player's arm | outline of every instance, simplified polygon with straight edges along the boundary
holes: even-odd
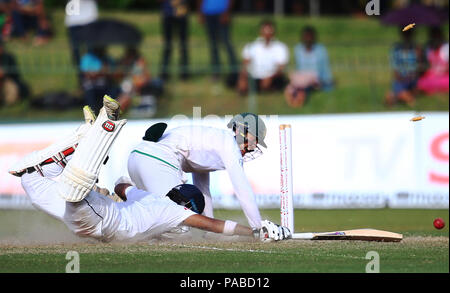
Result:
[[[249,227],[241,225],[229,220],[225,221],[211,218],[199,214],[193,215],[184,220],[183,224],[192,227],[216,233],[219,233],[230,236],[235,235],[252,237],[257,240],[265,242],[276,241],[290,239],[292,236],[291,232],[286,228],[266,220],[261,222],[261,228],[257,229],[252,229]]]
[[[206,216],[213,218],[213,212],[212,199],[210,191],[210,177],[209,172],[205,172],[199,173],[195,172],[193,173],[192,174],[193,184],[201,191],[204,196],[205,204],[205,208],[203,214]]]
[[[253,191],[240,162],[242,160],[242,156],[233,137],[230,136],[224,143],[220,152],[221,157],[230,179],[234,189],[235,194],[239,201],[242,209],[247,218],[249,223],[252,228],[261,228],[261,217],[258,209]]]
[[[231,164],[228,166],[226,166],[228,174],[232,183],[234,190],[236,196],[240,203],[242,209],[247,218],[249,223],[251,227],[256,228],[260,228],[261,218],[256,202],[255,198],[254,193],[248,180],[244,172],[242,166],[238,164]]]
[[[249,227],[243,226],[232,221],[225,221],[217,219],[211,218],[201,215],[193,215],[186,219],[183,223],[188,226],[204,230],[211,232],[224,234],[227,235],[253,236],[253,230]]]

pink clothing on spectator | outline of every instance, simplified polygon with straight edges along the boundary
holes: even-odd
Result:
[[[430,67],[423,76],[419,78],[418,83],[418,89],[428,94],[441,93],[449,92],[449,44],[447,43],[441,46],[440,48],[432,50],[433,49],[428,50],[427,55],[427,59],[430,65]]]

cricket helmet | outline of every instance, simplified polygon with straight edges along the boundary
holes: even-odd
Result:
[[[204,197],[202,193],[195,185],[187,184],[181,184],[171,189],[167,194],[170,199],[179,205],[183,206],[199,214],[203,212],[205,205]]]
[[[226,126],[234,131],[238,131],[236,138],[237,142],[240,144],[244,143],[247,138],[247,133],[249,133],[256,137],[257,143],[266,148],[268,148],[264,141],[267,131],[266,125],[262,119],[258,115],[251,113],[244,113],[234,116]]]

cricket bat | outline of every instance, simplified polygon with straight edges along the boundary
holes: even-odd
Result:
[[[367,228],[368,229],[360,229],[337,231],[328,232],[306,233],[292,233],[292,239],[301,240],[355,240],[368,241],[391,242],[398,242],[403,239],[403,235],[401,234],[385,231]]]

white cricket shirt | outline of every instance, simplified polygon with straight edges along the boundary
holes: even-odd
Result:
[[[259,228],[261,224],[261,219],[253,191],[243,169],[243,159],[241,153],[234,137],[231,131],[217,128],[202,126],[183,126],[166,131],[157,144],[159,149],[165,149],[170,152],[165,159],[174,162],[170,158],[175,154],[178,158],[177,167],[181,168],[183,172],[189,173],[193,173],[194,183],[197,186],[203,191],[207,188],[209,193],[209,176],[195,176],[218,170],[226,170],[234,189],[235,194],[238,199],[251,227],[255,228]],[[135,149],[153,153],[147,148],[153,144],[144,141]]]
[[[133,187],[129,187],[126,191],[127,198],[135,198],[125,202],[117,203],[113,206],[120,212],[120,221],[118,217],[115,221],[119,221],[119,226],[116,233],[117,239],[131,240],[145,240],[157,236],[178,226],[185,220],[196,213],[186,208],[175,203],[167,197],[161,198],[157,196],[149,196],[148,192]],[[110,221],[115,222],[114,219]]]

